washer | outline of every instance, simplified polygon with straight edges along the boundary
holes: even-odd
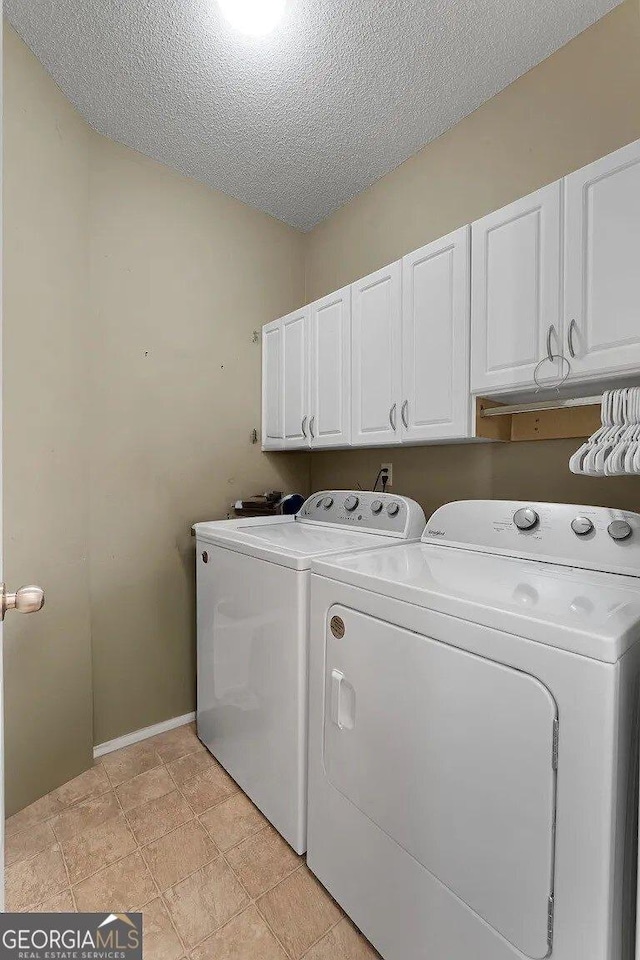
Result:
[[[500,501],[468,501],[445,505],[430,518],[421,543],[313,562],[311,582],[308,865],[386,960],[510,960],[551,956],[556,960],[626,960],[633,957],[637,810],[637,716],[640,651],[640,515],[600,508]]]
[[[263,517],[196,524],[197,555],[197,728],[200,739],[294,849],[301,854],[306,846],[308,603],[311,558],[372,547],[398,547],[402,541],[419,539],[426,521],[419,504],[399,496],[358,491],[323,491],[309,498],[295,516]]]

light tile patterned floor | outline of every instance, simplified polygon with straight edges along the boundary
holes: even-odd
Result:
[[[356,930],[299,858],[274,830],[198,740],[191,724],[103,757],[92,769],[6,821],[6,909],[25,911],[121,911],[142,909],[144,917],[145,960],[344,960],[373,960],[379,956]]]

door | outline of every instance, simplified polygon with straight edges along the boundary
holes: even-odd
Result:
[[[546,355],[560,354],[562,346],[561,313],[561,182],[556,182],[472,224],[471,375],[471,390],[479,394],[533,386],[536,366]],[[558,376],[559,363],[546,362],[537,372],[541,382]]]
[[[469,368],[470,308],[469,285],[470,227],[466,226],[404,257],[402,269],[403,289],[402,314],[402,394],[401,417],[403,439],[408,442],[469,436]]]
[[[271,449],[280,449],[283,445],[283,420],[282,397],[282,336],[281,321],[277,320],[264,326],[262,332],[262,448],[266,450]]]
[[[557,714],[556,703],[546,687],[532,676],[336,604],[328,611],[325,638],[324,769],[330,783],[373,823],[528,958],[543,958],[549,954],[549,902],[553,892]],[[340,630],[331,630],[338,617]]]
[[[401,442],[400,416],[401,354],[401,318],[402,298],[401,277],[402,261],[397,261],[352,285],[352,376],[353,384],[352,407],[352,445],[388,445]]]
[[[565,345],[572,367],[572,377],[615,373],[640,366],[640,270],[638,264],[640,245],[640,140],[574,173],[565,179],[566,212],[565,217]]]
[[[283,448],[292,449],[309,446],[308,419],[308,372],[309,354],[308,331],[308,306],[281,319],[282,331],[282,376]]]
[[[309,429],[311,447],[345,446],[349,444],[351,432],[351,291],[349,286],[312,304],[310,308],[310,380]]]

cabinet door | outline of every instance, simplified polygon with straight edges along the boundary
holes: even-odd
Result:
[[[401,260],[352,284],[352,445],[385,445],[400,442],[401,320]]]
[[[640,367],[640,140],[566,177],[565,278],[565,337],[566,351],[572,365],[572,376],[609,374]]]
[[[406,256],[403,260],[402,344],[402,384],[403,398],[400,412],[404,438],[406,442],[465,437],[469,435],[470,417],[469,387],[470,287],[470,228],[466,226]]]
[[[283,420],[283,446],[287,449],[309,446],[308,419],[308,376],[309,354],[308,331],[308,306],[300,310],[290,314],[281,320],[282,334],[282,398]]]
[[[562,331],[560,327],[561,307],[561,182],[557,182],[477,221],[472,226],[471,389],[477,393],[533,386],[535,367],[550,349],[553,354],[560,354]],[[558,376],[559,363],[545,363],[537,374],[541,381]]]
[[[309,431],[312,448],[349,445],[351,430],[351,290],[347,287],[312,304],[310,308],[310,380]]]
[[[264,326],[262,332],[262,448],[266,450],[271,449],[281,449],[283,445],[282,373],[282,333],[281,322],[277,320]]]

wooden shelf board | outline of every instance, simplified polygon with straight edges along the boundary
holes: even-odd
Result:
[[[585,406],[555,409],[532,412],[525,411],[492,418],[482,417],[483,410],[505,405],[490,399],[478,397],[476,401],[476,437],[503,442],[514,442],[589,437],[600,425],[600,404]]]

